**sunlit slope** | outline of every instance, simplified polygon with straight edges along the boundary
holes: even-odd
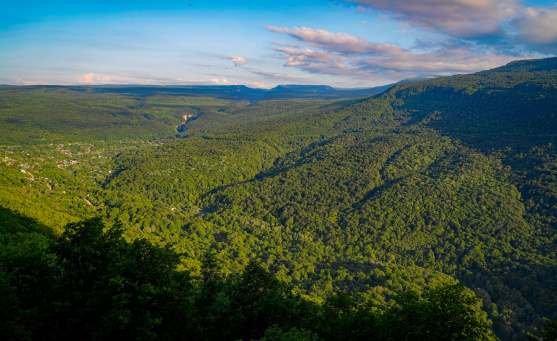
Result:
[[[180,97],[173,94],[150,93],[146,95],[140,92],[99,92],[93,87],[61,87],[51,86],[17,87],[8,86],[0,88],[0,131],[3,131],[2,143],[30,143],[74,141],[158,139],[169,137],[176,133],[176,129],[185,122],[184,116],[197,117],[201,109],[208,112],[220,110],[229,106],[235,106],[234,101],[205,97]]]

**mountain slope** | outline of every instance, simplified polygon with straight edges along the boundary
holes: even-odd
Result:
[[[186,266],[196,272],[201,255],[212,249],[229,271],[242,269],[252,259],[258,259],[281,279],[291,282],[299,291],[317,301],[334,292],[347,292],[386,310],[395,291],[406,289],[423,290],[460,280],[481,297],[498,336],[506,340],[521,340],[526,331],[537,333],[546,319],[557,320],[557,152],[555,145],[557,118],[557,58],[512,62],[495,70],[397,85],[373,97],[340,101],[322,100],[263,100],[253,103],[201,92],[142,89],[147,92],[139,97],[137,90],[120,87],[87,95],[64,92],[64,100],[84,108],[84,99],[96,99],[95,109],[113,101],[130,113],[110,130],[110,138],[99,145],[97,132],[83,135],[91,145],[72,145],[82,165],[35,166],[32,153],[47,161],[64,151],[38,143],[29,155],[7,144],[2,147],[19,155],[17,161],[3,162],[3,184],[43,204],[60,201],[59,211],[81,217],[100,213],[108,219],[123,221],[129,238],[146,237],[157,243],[169,242],[188,255]],[[6,94],[1,106],[9,115],[3,124],[19,126],[16,121],[29,122],[23,108],[24,97],[45,98],[34,87],[29,94],[23,88],[14,103]],[[77,139],[79,129],[65,132],[46,125],[29,129],[39,136],[43,130],[56,132],[58,139]],[[306,87],[296,97],[328,93],[331,89]],[[78,122],[81,116],[73,110],[61,114]],[[33,114],[41,122],[41,102],[37,100]],[[301,89],[275,89],[284,96]],[[140,121],[135,138],[127,129]],[[107,118],[106,112],[88,112],[94,117]],[[47,177],[56,180],[57,187],[41,179]],[[35,176],[22,175],[18,165]],[[196,117],[181,121],[181,114]]]
[[[540,317],[556,318],[556,274],[555,175],[554,125],[557,67],[556,59],[511,64],[503,68],[470,75],[399,85],[379,97],[341,109],[345,116],[334,128],[342,130],[342,135],[301,153],[294,153],[276,161],[274,168],[251,181],[219,190],[206,197],[204,204],[222,215],[248,211],[255,218],[278,222],[313,241],[328,246],[335,258],[362,260],[379,259],[403,265],[412,264],[443,271],[460,279],[482,293],[501,337],[512,339],[529,325],[540,325]]]

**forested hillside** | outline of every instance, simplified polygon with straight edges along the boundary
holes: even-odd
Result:
[[[209,252],[222,266],[223,278],[230,278],[228,290],[257,263],[307,304],[327,307],[333,297],[346,297],[388,315],[403,290],[426,294],[461,282],[478,296],[497,336],[504,340],[523,340],[527,332],[540,336],[544,325],[557,318],[557,58],[520,61],[489,71],[397,85],[374,97],[334,99],[324,96],[309,99],[307,90],[279,98],[216,96],[214,89],[195,93],[174,89],[58,87],[0,87],[0,206],[32,218],[38,229],[51,228],[54,241],[67,224],[100,215],[107,223],[122,222],[125,239],[136,244],[142,237],[157,245],[169,244],[177,252],[183,253],[179,266],[195,278],[207,270],[202,260]],[[245,339],[262,337],[264,330],[255,335],[234,335]],[[34,234],[28,235],[34,243],[48,243]],[[318,334],[324,339],[336,339],[333,335]],[[3,248],[14,242],[6,237]],[[312,328],[297,326],[307,332]]]
[[[219,261],[210,252],[202,258],[201,274],[193,276],[188,269],[179,269],[182,255],[166,247],[156,247],[144,238],[128,243],[123,238],[121,225],[106,226],[99,217],[67,225],[61,238],[52,238],[46,227],[25,216],[0,207],[0,216],[3,220],[0,256],[0,295],[3,305],[0,315],[0,334],[3,340],[98,340],[115,339],[130,340],[145,339],[168,340],[332,340],[384,340],[419,339],[468,340],[494,340],[486,314],[479,309],[479,299],[460,283],[430,290],[420,294],[414,291],[406,291],[394,296],[395,304],[382,312],[367,302],[361,302],[346,294],[329,296],[323,304],[317,304],[294,292],[293,286],[282,281],[253,260],[239,273],[224,275]]]

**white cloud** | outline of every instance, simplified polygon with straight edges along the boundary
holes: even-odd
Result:
[[[273,26],[265,26],[269,30],[280,33],[285,33],[295,38],[312,46],[344,54],[371,53],[392,53],[401,49],[401,48],[394,45],[386,44],[377,44],[363,40],[347,33],[334,33],[326,30],[309,28],[310,27],[281,28]]]
[[[279,48],[274,48],[275,51],[280,52],[288,56],[288,62],[285,64],[288,66],[295,66],[300,65],[304,63],[310,62],[325,63],[333,63],[341,61],[346,60],[346,58],[338,56],[328,52],[312,50],[313,49],[305,49]]]
[[[388,13],[395,19],[407,25],[421,28],[462,38],[478,37],[488,35],[497,34],[502,32],[501,24],[507,20],[515,17],[523,10],[519,0],[391,0],[346,0],[372,9]]]
[[[267,85],[263,82],[253,82],[245,85],[251,88],[267,89],[271,88],[271,87]]]
[[[245,58],[241,57],[233,57],[232,60],[235,66],[243,65],[247,62]]]
[[[522,5],[527,1],[521,0],[343,0],[356,4],[356,10],[362,11],[360,7],[364,6],[373,12],[385,14],[405,25],[419,28],[463,40],[471,40],[486,47],[497,45],[499,49],[510,51],[530,50],[545,53],[557,53],[557,5],[550,7],[529,7]]]
[[[526,8],[521,16],[514,21],[514,23],[520,32],[518,38],[523,42],[527,44],[544,46],[551,49],[555,52],[557,51],[557,8]]]
[[[233,56],[219,55],[217,56],[223,59],[233,60],[232,61],[236,67],[243,65],[247,63],[247,61],[245,58],[238,56]]]
[[[210,80],[211,82],[212,83],[218,85],[238,85],[238,83],[229,81],[225,78],[220,79],[216,78]]]
[[[102,75],[94,73],[89,73],[76,77],[75,77],[74,81],[81,84],[113,84],[113,81],[112,81],[110,76],[106,75]]]
[[[519,57],[478,50],[472,45],[453,43],[433,44],[428,52],[419,52],[388,44],[380,44],[369,42],[357,37],[343,33],[336,33],[304,27],[291,29],[285,28],[267,27],[272,31],[288,34],[311,46],[320,49],[272,47],[278,53],[275,57],[285,60],[284,66],[297,68],[304,71],[315,73],[346,76],[352,78],[370,80],[387,76],[400,79],[405,77],[428,74],[446,74],[478,71],[491,68],[505,64]]]

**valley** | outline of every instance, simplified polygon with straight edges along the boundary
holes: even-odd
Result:
[[[481,300],[479,307],[493,323],[492,330],[501,340],[523,340],[526,334],[540,335],[546,323],[557,320],[557,74],[557,58],[513,62],[503,67],[472,74],[406,82],[372,93],[324,88],[283,87],[262,91],[239,86],[207,87],[93,87],[7,86],[0,89],[0,203],[5,215],[20,214],[52,230],[53,237],[61,235],[68,224],[100,216],[107,224],[122,223],[124,239],[130,243],[143,239],[183,254],[179,266],[197,277],[207,270],[202,260],[209,253],[219,262],[225,275],[240,274],[255,261],[303,298],[318,305],[345,293],[361,304],[367,302],[380,312],[394,307],[396,294],[409,289],[420,293],[461,282]]]

